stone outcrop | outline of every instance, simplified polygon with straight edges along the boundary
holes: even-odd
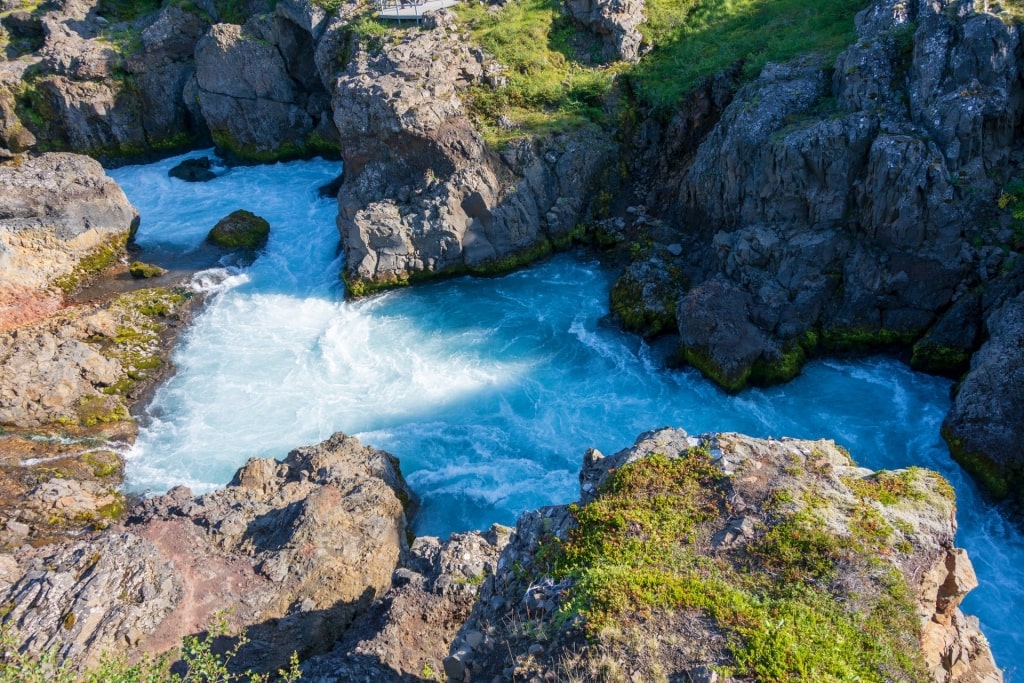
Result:
[[[602,40],[604,60],[622,60],[634,63],[639,60],[643,38],[638,29],[645,19],[645,0],[566,0],[565,9],[575,20],[595,33]]]
[[[879,0],[857,16],[858,41],[839,56],[832,71],[808,59],[766,67],[758,79],[728,97],[713,95],[713,84],[702,92],[721,107],[717,121],[690,155],[652,165],[669,180],[650,190],[650,207],[667,201],[672,208],[662,212],[682,225],[692,289],[680,295],[676,316],[687,359],[728,389],[738,389],[749,381],[789,379],[798,369],[804,354],[820,349],[841,350],[914,343],[942,325],[942,315],[969,313],[971,287],[996,275],[988,260],[1000,258],[981,245],[994,238],[982,226],[991,225],[996,193],[1012,172],[1011,142],[1024,105],[1016,58],[1020,46],[1015,28],[989,13],[970,13],[970,3],[895,3]],[[948,359],[922,348],[921,363],[933,370],[955,373],[972,348]],[[690,127],[698,129],[716,112],[705,96],[691,105]],[[968,320],[954,346],[975,346],[979,340]],[[704,304],[715,300],[713,316]]]
[[[100,15],[96,0],[69,0],[42,12],[40,19],[46,36],[40,49],[31,57],[35,67],[18,86],[20,124],[30,129],[46,149],[67,149],[110,160],[154,155],[184,148],[203,139],[206,131],[183,92],[194,71],[192,48],[207,27],[199,15],[169,6],[157,12],[115,24]]]
[[[200,298],[185,288],[150,288],[123,293],[106,302],[66,307],[57,315],[0,334],[0,548],[16,547],[27,541],[39,542],[93,528],[104,528],[121,516],[126,505],[118,489],[122,482],[122,454],[137,432],[129,411],[133,404],[144,397],[171,367],[166,360],[175,335],[183,330]]]
[[[682,256],[652,267],[643,253],[616,286],[617,304],[645,335],[664,328],[666,301],[675,301],[674,321],[681,339],[681,358],[728,390],[792,379],[810,355],[895,347],[912,352],[913,367],[959,379],[986,337],[990,317],[1021,291],[1016,186],[1024,159],[1017,136],[1024,112],[1020,65],[1024,52],[1016,25],[1001,18],[997,7],[957,0],[938,3],[877,0],[856,16],[857,39],[831,65],[807,58],[767,66],[756,80],[735,90],[735,74],[720,74],[701,85],[664,124],[646,120],[634,131],[636,192],[657,217],[678,230],[674,236],[636,230],[639,245],[653,237],[662,247],[678,242]],[[1022,454],[1002,443],[1020,427],[1011,390],[996,380],[979,381],[993,360],[985,353],[944,429],[961,462],[1001,464],[971,466],[997,495],[1014,490],[999,473],[1019,472]],[[1012,373],[1019,355],[1009,345],[1000,372]],[[981,406],[994,419],[966,418]],[[665,282],[677,282],[674,293],[665,292]]]
[[[829,542],[845,549],[828,559],[821,590],[854,610],[870,610],[875,601],[920,627],[919,636],[895,634],[906,656],[905,665],[937,682],[1003,680],[976,622],[960,613],[958,603],[977,584],[965,552],[953,546],[955,527],[952,491],[941,477],[921,470],[878,473],[856,467],[831,441],[758,440],[735,434],[711,434],[693,438],[681,430],[664,429],[641,435],[634,446],[607,458],[592,450],[584,457],[579,505],[546,508],[522,515],[511,541],[498,560],[499,573],[484,582],[479,600],[444,664],[449,681],[620,677],[625,680],[728,680],[712,670],[733,666],[738,676],[757,659],[736,662],[744,638],[758,638],[756,631],[744,630],[740,640],[728,622],[728,610],[716,613],[709,605],[729,599],[728,566],[733,563],[751,580],[767,563],[769,582],[787,582],[785,563],[776,556],[775,529],[799,539],[804,518],[825,536],[815,555],[828,557]],[[597,538],[582,540],[577,531],[582,506],[600,503],[613,493],[604,483],[649,458],[706,458],[720,476],[713,499],[701,504],[708,518],[691,532],[679,534],[673,556],[682,575],[689,571],[717,586],[712,602],[704,609],[686,605],[701,589],[694,585],[681,594],[679,605],[644,606],[625,584],[617,595],[599,594],[599,598],[619,607],[613,627],[597,632],[587,631],[588,607],[578,573],[559,571],[559,548],[579,542],[585,549],[600,548]],[[588,578],[615,576],[617,560],[639,577],[648,569],[621,557],[643,545],[650,518],[623,516],[623,523],[597,528],[609,534],[610,564]],[[905,598],[888,599],[903,590],[880,580],[880,567],[891,567],[909,590]],[[658,499],[664,475],[654,475],[641,496]],[[670,498],[660,514],[673,510]],[[775,628],[787,628],[785,618]],[[844,645],[847,657],[853,644]]]
[[[960,384],[953,406],[943,424],[942,431],[955,458],[993,492],[1000,497],[1024,491],[1024,449],[1020,437],[1024,424],[1024,293],[1008,300],[991,313],[986,322],[988,339],[973,356],[969,371]]]
[[[55,310],[60,302],[60,295],[52,288],[56,285],[72,286],[81,274],[83,259],[98,260],[111,260],[123,247],[138,219],[137,213],[116,183],[109,178],[97,162],[80,155],[53,153],[29,159],[20,164],[0,166],[0,330]]]
[[[337,134],[331,118],[330,97],[314,59],[316,34],[322,32],[323,10],[318,15],[300,12],[315,7],[309,3],[282,3],[273,14],[251,18],[244,26],[216,24],[195,45],[196,69],[195,90],[201,113],[219,149],[241,160],[262,161],[298,156],[308,156],[316,151],[329,152],[337,150]]]
[[[352,296],[438,273],[501,272],[569,242],[573,230],[586,213],[595,182],[607,166],[615,147],[594,127],[540,141],[516,143],[499,155],[489,151],[468,118],[458,92],[469,86],[493,78],[501,69],[469,44],[454,26],[450,13],[438,11],[429,30],[407,30],[399,42],[384,44],[372,52],[359,45],[334,86],[334,120],[340,135],[346,168],[339,194],[339,228],[346,254],[345,276]]]
[[[223,490],[199,497],[180,487],[135,506],[125,523],[90,537],[0,557],[0,603],[10,607],[2,622],[30,654],[54,647],[60,659],[88,667],[105,651],[160,652],[176,645],[180,637],[201,632],[221,611],[250,638],[235,664],[264,671],[276,669],[296,650],[302,661],[303,679],[326,682],[358,680],[403,681],[441,676],[457,681],[569,676],[690,677],[733,665],[744,639],[757,637],[709,608],[682,604],[666,609],[622,602],[615,629],[585,636],[588,620],[595,617],[580,593],[579,574],[559,570],[561,549],[574,544],[582,508],[627,490],[620,475],[651,461],[658,470],[635,500],[650,504],[688,476],[686,468],[669,475],[666,463],[693,458],[709,480],[697,492],[698,527],[674,531],[671,572],[704,567],[696,578],[723,599],[751,581],[768,581],[763,600],[775,600],[791,581],[822,594],[814,609],[840,611],[821,617],[830,629],[850,609],[857,629],[882,615],[902,630],[884,635],[901,653],[889,661],[938,683],[998,683],[1002,679],[976,623],[957,608],[976,583],[966,552],[954,547],[953,491],[940,476],[921,470],[876,473],[854,466],[845,452],[827,441],[761,440],[734,434],[690,435],[668,427],[641,435],[634,446],[607,458],[591,449],[583,460],[580,503],[524,513],[514,532],[506,527],[407,542],[407,513],[412,499],[393,457],[339,433],[319,445],[293,450],[283,461],[251,459]],[[50,481],[35,497],[71,509],[92,490]],[[610,526],[641,538],[650,518],[633,517],[627,526]],[[815,544],[815,553],[793,555],[786,539]],[[667,497],[658,514],[676,511]],[[633,546],[614,551],[616,561]],[[740,588],[727,582],[743,574]]]
[[[408,559],[392,576],[392,588],[361,617],[329,653],[314,658],[303,664],[303,678],[321,683],[363,680],[400,682],[440,674],[451,643],[469,615],[477,598],[480,586],[486,578],[496,573],[498,556],[508,542],[511,528],[495,526],[486,532],[454,534],[444,543],[433,537],[420,537],[413,542]]]
[[[412,497],[392,456],[362,445],[341,433],[318,445],[295,449],[283,461],[251,459],[227,488],[198,498],[182,487],[142,504],[125,525],[94,538],[24,553],[18,557],[22,573],[5,587],[0,603],[11,606],[3,620],[30,653],[55,648],[61,658],[82,665],[94,664],[102,652],[121,652],[126,644],[135,651],[163,651],[177,645],[182,636],[203,631],[218,612],[232,606],[234,624],[247,627],[251,642],[243,651],[245,665],[268,671],[285,664],[293,650],[303,658],[327,650],[350,623],[391,586],[391,574],[408,552],[405,507]]]

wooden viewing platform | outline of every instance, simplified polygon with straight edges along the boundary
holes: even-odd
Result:
[[[418,22],[424,13],[452,6],[458,4],[459,0],[425,0],[401,2],[393,0],[377,0],[377,16],[384,19],[405,20],[414,20]]]

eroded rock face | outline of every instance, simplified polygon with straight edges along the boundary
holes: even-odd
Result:
[[[267,671],[283,666],[294,649],[303,657],[328,649],[350,622],[391,586],[391,575],[408,550],[404,505],[411,497],[393,456],[364,446],[341,433],[320,444],[291,451],[283,461],[251,460],[225,489],[197,498],[181,487],[144,503],[122,528],[77,543],[34,551],[18,558],[24,573],[12,581],[0,601],[13,607],[3,620],[33,653],[55,646],[61,657],[83,666],[95,663],[103,652],[123,651],[124,644],[143,651],[163,651],[178,644],[182,636],[205,630],[216,612],[234,605],[233,621],[248,628],[252,642],[244,652],[244,665]]]
[[[42,46],[31,58],[35,64],[34,73],[19,86],[25,114],[21,120],[48,148],[67,149],[110,160],[152,155],[184,148],[203,139],[206,130],[183,92],[194,71],[193,46],[207,26],[198,15],[173,7],[114,26],[99,14],[97,1],[77,0],[52,7],[40,17],[46,35]]]
[[[55,310],[61,299],[48,288],[58,280],[71,276],[83,258],[105,248],[116,250],[125,243],[139,216],[117,184],[108,177],[97,162],[85,156],[60,153],[52,153],[29,159],[18,165],[0,166],[0,317],[0,330]]]
[[[374,681],[403,681],[422,676],[424,671],[440,672],[451,643],[472,609],[485,578],[496,573],[498,557],[508,541],[512,529],[496,525],[486,532],[455,533],[444,543],[433,537],[420,537],[413,542],[408,559],[394,574],[391,588],[345,635],[328,654],[317,657],[303,664],[303,678],[323,683],[370,679]]]
[[[359,48],[337,81],[334,92],[334,121],[340,134],[346,173],[339,194],[339,228],[346,253],[345,273],[351,294],[358,295],[434,273],[501,271],[531,259],[570,239],[570,233],[586,210],[595,179],[607,166],[614,147],[594,128],[532,144],[523,142],[498,155],[489,152],[466,116],[458,91],[495,73],[499,70],[454,29],[450,13],[438,12],[431,30],[407,32],[398,44],[386,44],[371,54]]]
[[[314,60],[315,46],[313,32],[320,23],[298,12],[302,3],[283,4],[274,14],[252,18],[243,26],[217,23],[196,45],[196,96],[204,119],[218,147],[242,160],[260,161],[290,156],[302,156],[316,150],[333,148],[338,138],[330,117],[330,99]]]
[[[1024,424],[1024,293],[1008,300],[991,313],[986,322],[988,339],[972,357],[970,369],[960,384],[954,403],[943,424],[942,430],[954,457],[999,496],[1020,493],[1024,484],[1024,449],[1020,437]]]
[[[858,41],[837,58],[831,80],[821,64],[806,60],[767,66],[756,81],[738,90],[730,103],[718,96],[721,116],[690,159],[683,155],[659,170],[667,180],[650,189],[651,206],[664,206],[667,188],[678,182],[671,215],[684,225],[691,268],[693,289],[682,295],[675,314],[689,359],[726,388],[740,388],[749,380],[786,379],[800,363],[797,357],[816,349],[859,349],[919,341],[949,309],[963,324],[963,334],[939,327],[918,356],[924,368],[953,374],[964,365],[964,349],[979,342],[969,303],[959,303],[977,283],[997,276],[988,260],[1001,258],[975,246],[990,239],[981,226],[991,225],[994,196],[1013,173],[1012,132],[1024,110],[1017,63],[1020,47],[1016,29],[990,14],[970,12],[970,3],[898,3],[879,0],[857,16]],[[725,289],[734,303],[717,306],[716,322],[723,329],[746,330],[741,334],[709,335],[704,305],[709,289]],[[714,110],[687,105],[698,117],[709,118]],[[652,145],[659,138],[645,131]]]
[[[938,683],[1003,680],[975,620],[964,616],[957,606],[976,581],[964,550],[954,548],[954,503],[949,485],[937,475],[919,470],[879,474],[854,466],[846,453],[829,441],[761,440],[735,434],[710,434],[695,438],[678,429],[663,429],[641,435],[634,446],[607,458],[592,449],[585,457],[581,474],[581,507],[606,496],[602,484],[625,466],[651,457],[688,458],[695,446],[706,450],[716,469],[725,475],[719,495],[729,502],[710,514],[710,522],[679,539],[681,559],[689,552],[722,566],[737,560],[747,573],[764,554],[763,538],[792,515],[811,514],[817,527],[838,539],[863,538],[862,520],[869,517],[889,535],[878,542],[876,559],[862,562],[853,555],[840,553],[836,576],[827,591],[850,609],[866,609],[879,595],[877,559],[894,568],[910,590],[908,619],[921,623],[920,639],[903,639],[907,654]],[[656,607],[625,611],[609,631],[584,639],[581,618],[565,620],[566,601],[579,600],[574,578],[551,573],[560,544],[571,540],[578,513],[564,505],[524,514],[498,562],[499,572],[484,582],[480,598],[444,664],[450,681],[573,676],[586,680],[613,675],[627,679],[729,680],[711,677],[713,668],[732,665],[736,644],[708,610],[677,607],[667,612]],[[894,477],[909,487],[895,500],[872,495],[879,476]],[[642,543],[643,520],[628,521]],[[608,599],[630,601],[629,594]]]

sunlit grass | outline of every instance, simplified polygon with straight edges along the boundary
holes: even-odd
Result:
[[[678,0],[647,0],[648,21],[640,27],[646,42],[653,46],[652,52],[630,72],[631,83],[643,103],[655,106],[670,106],[704,79],[739,63],[744,80],[755,77],[767,62],[788,60],[802,54],[817,54],[827,63],[855,38],[854,15],[867,4],[866,0]]]

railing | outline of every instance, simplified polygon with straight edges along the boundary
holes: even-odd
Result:
[[[386,19],[405,20],[414,20],[418,23],[424,13],[455,5],[460,0],[375,0],[378,17]]]

